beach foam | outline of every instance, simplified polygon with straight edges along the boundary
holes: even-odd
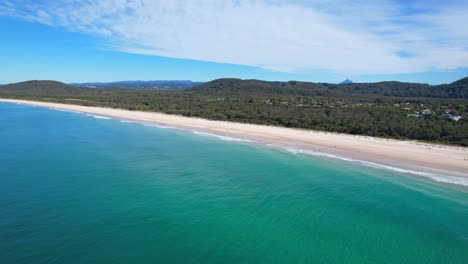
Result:
[[[225,136],[218,135],[204,132],[201,132],[193,130],[192,132],[197,135],[208,136],[216,137],[217,138],[228,141],[245,142],[253,142],[253,141],[245,139],[237,138],[233,137]]]
[[[103,116],[88,114],[85,115],[93,117],[97,119],[108,119],[106,120],[110,119],[111,119],[111,118]]]
[[[171,126],[167,126],[153,123],[143,123],[144,126],[157,128],[166,129],[171,129],[182,130],[182,129],[175,127]]]
[[[358,163],[365,166],[379,169],[383,169],[405,174],[410,174],[418,176],[426,177],[438,182],[453,184],[457,185],[468,186],[468,178],[443,175],[433,173],[411,170],[390,166],[366,161],[343,157],[331,154],[313,151],[307,150],[284,147],[282,149],[292,154],[302,154],[316,156],[321,156],[329,158],[337,159],[345,161]],[[274,146],[273,144],[269,146]]]
[[[63,112],[76,113],[81,114],[81,112],[70,110],[63,109],[57,108],[49,108],[51,109]]]

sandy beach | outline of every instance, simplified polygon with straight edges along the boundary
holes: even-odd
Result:
[[[376,138],[365,136],[357,136],[344,134],[259,125],[248,124],[220,121],[216,121],[151,112],[146,112],[75,105],[8,99],[0,99],[0,102],[9,102],[58,109],[127,120],[153,123],[181,128],[254,142],[284,149],[296,153],[328,155],[348,159],[357,160],[369,164],[402,171],[409,170],[414,171],[426,176],[443,175],[451,177],[463,177],[463,181],[468,179],[468,148],[463,147],[439,145],[409,141]]]

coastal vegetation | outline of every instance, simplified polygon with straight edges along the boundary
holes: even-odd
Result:
[[[116,88],[101,88],[77,87],[54,81],[31,81],[0,86],[0,97],[5,98],[24,99],[91,106],[97,106],[145,111],[152,111],[211,119],[280,126],[400,139],[409,139],[458,145],[468,146],[468,77],[453,83],[433,86],[425,84],[394,82],[336,84],[299,82],[294,81],[284,82],[271,82],[255,80],[220,79],[198,85],[187,90],[140,90]]]

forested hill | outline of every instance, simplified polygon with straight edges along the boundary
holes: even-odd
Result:
[[[0,86],[1,91],[10,93],[19,94],[29,95],[31,96],[35,95],[56,94],[77,94],[87,90],[82,88],[75,87],[61,82],[56,81],[44,80],[32,80],[23,82],[9,84]]]
[[[254,95],[286,95],[309,96],[324,96],[339,97],[353,95],[357,95],[375,97],[410,97],[415,98],[419,97],[434,98],[468,98],[468,77],[449,84],[437,85],[432,85],[416,83],[390,82],[337,84],[305,82],[292,81],[286,82],[275,82],[256,80],[226,79],[218,79],[195,86],[186,90],[190,92],[199,92],[204,94],[223,95],[231,95],[242,94],[243,96]],[[0,86],[5,89],[19,89],[15,92],[39,94],[45,93],[60,94],[75,94],[92,89],[94,89],[89,87],[78,87],[55,81],[42,81],[34,80]],[[107,87],[107,90],[112,90],[112,88]]]
[[[258,95],[276,94],[281,95],[324,96],[340,96],[348,94],[354,94],[378,96],[407,97],[451,98],[468,98],[468,77],[450,84],[436,85],[432,85],[416,83],[408,83],[392,81],[391,82],[334,84],[291,81],[287,82],[274,82],[255,80],[227,79],[219,79],[196,86],[188,90],[200,92],[220,94],[233,94],[240,93]]]
[[[255,80],[227,79],[218,79],[194,87],[187,90],[191,91],[220,94],[233,94],[242,93],[246,95],[272,95],[276,94],[287,95],[293,95],[314,96],[325,95],[329,93],[329,89],[324,85],[319,83],[303,82],[292,81],[286,82],[274,82]]]
[[[466,78],[461,79],[450,84],[450,86],[454,88],[455,89],[465,89],[465,93],[466,92],[466,88],[468,85],[468,77],[464,77]]]
[[[468,77],[467,77],[450,84],[436,85],[432,85],[416,83],[409,83],[392,81],[390,82],[364,83],[357,83],[337,85],[327,85],[330,89],[342,92],[363,94],[367,94],[400,97],[421,97],[444,98],[468,98]]]
[[[298,82],[271,82],[254,80],[222,79],[212,81],[187,90],[169,90],[109,88],[94,88],[76,87],[53,81],[31,81],[0,86],[0,98],[10,98],[126,109],[131,110],[150,111],[211,119],[328,131],[371,136],[429,141],[468,146],[468,114],[467,77],[451,84],[432,86],[424,84],[389,82],[359,84],[333,84]]]

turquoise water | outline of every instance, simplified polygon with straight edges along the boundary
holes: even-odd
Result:
[[[0,103],[0,263],[284,263],[468,263],[468,192],[462,187],[445,186],[428,180],[370,168],[343,161],[290,154],[249,144],[240,144],[178,130],[158,128],[72,113],[12,104]]]

